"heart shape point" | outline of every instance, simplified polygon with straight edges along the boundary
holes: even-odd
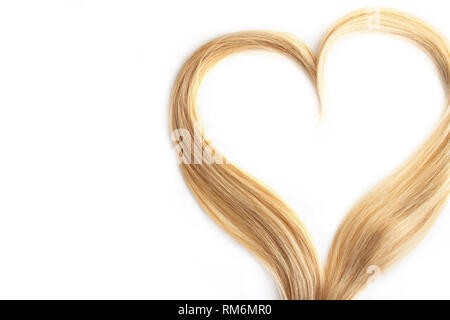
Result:
[[[172,94],[170,116],[172,135],[186,182],[199,202],[215,221],[262,260],[273,274],[279,285],[281,296],[286,299],[351,299],[371,280],[374,272],[382,271],[389,267],[410,249],[424,236],[438,216],[445,204],[450,192],[450,109],[448,105],[441,120],[429,138],[415,154],[398,170],[383,180],[355,205],[344,219],[336,235],[324,268],[306,228],[294,211],[273,191],[255,178],[228,161],[204,138],[196,109],[196,97],[201,81],[210,68],[224,57],[244,50],[257,49],[273,50],[287,55],[302,66],[316,86],[322,115],[324,103],[323,92],[323,76],[327,52],[335,40],[346,33],[363,30],[373,30],[391,33],[412,40],[429,54],[437,66],[448,94],[450,89],[450,68],[449,47],[446,40],[430,27],[416,18],[404,13],[390,9],[363,9],[351,13],[340,20],[324,37],[317,56],[301,41],[292,35],[278,32],[258,31],[239,32],[220,37],[199,48],[183,66],[177,78]]]

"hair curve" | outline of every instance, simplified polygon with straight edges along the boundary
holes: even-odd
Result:
[[[402,167],[384,179],[356,204],[344,219],[336,234],[324,269],[307,229],[293,210],[271,189],[232,163],[192,163],[192,154],[181,152],[181,170],[190,189],[203,208],[215,221],[259,258],[276,279],[282,299],[353,299],[365,285],[369,276],[367,269],[373,264],[384,271],[412,248],[427,232],[442,210],[450,193],[450,153],[449,149],[450,129],[450,110],[448,102],[443,116],[429,138]],[[450,68],[449,47],[446,39],[422,21],[406,13],[390,9],[361,9],[347,15],[331,28],[322,41],[317,58],[307,46],[293,35],[278,32],[256,31],[233,33],[215,39],[202,46],[185,62],[178,75],[172,92],[170,112],[170,127],[172,131],[179,129],[186,130],[194,140],[173,139],[184,150],[212,148],[214,154],[222,156],[195,128],[199,121],[196,99],[198,90],[203,78],[213,65],[225,57],[245,50],[258,49],[271,50],[287,55],[302,66],[316,86],[321,104],[323,104],[323,75],[327,52],[335,40],[347,33],[371,29],[374,17],[377,30],[410,39],[429,54],[437,66],[444,84],[447,96],[450,92]]]

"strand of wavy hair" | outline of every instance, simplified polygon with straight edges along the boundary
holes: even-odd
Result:
[[[306,45],[293,36],[285,33],[261,31],[243,32],[226,35],[209,42],[197,50],[183,66],[177,77],[172,94],[170,112],[170,127],[173,133],[172,137],[179,153],[181,170],[190,189],[206,212],[221,226],[264,262],[278,283],[281,297],[285,299],[352,299],[364,287],[368,279],[367,269],[374,265],[384,271],[416,244],[426,233],[441,211],[450,193],[449,184],[449,109],[448,105],[437,127],[425,143],[402,168],[387,177],[353,207],[338,230],[328,257],[327,266],[323,268],[313,243],[304,225],[292,209],[272,190],[246,172],[226,160],[197,127],[199,122],[196,100],[198,89],[206,73],[219,61],[229,55],[246,50],[261,49],[277,51],[290,57],[300,64],[317,86],[320,101],[323,106],[323,76],[326,54],[334,40],[349,32],[373,29],[398,35],[412,40],[427,52],[436,64],[444,83],[447,95],[450,88],[449,77],[450,73],[449,48],[446,40],[430,27],[416,18],[402,12],[386,9],[363,9],[351,13],[338,22],[327,34],[321,44],[318,60]],[[192,150],[209,150],[208,154],[214,159],[223,159],[224,163],[217,163],[213,161],[200,161]]]

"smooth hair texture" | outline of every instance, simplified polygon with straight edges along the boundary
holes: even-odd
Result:
[[[323,74],[327,52],[335,40],[345,34],[357,31],[370,30],[385,32],[410,39],[429,54],[438,68],[448,98],[450,94],[450,53],[447,41],[427,24],[408,14],[390,9],[363,9],[353,12],[341,19],[326,35],[321,43],[317,58],[305,44],[292,35],[278,32],[256,31],[242,32],[225,35],[209,42],[197,50],[186,62],[179,73],[172,92],[170,112],[170,127],[172,132],[178,129],[186,130],[194,139],[186,140],[173,138],[180,148],[181,170],[190,189],[203,208],[215,221],[259,258],[276,278],[282,299],[353,299],[366,284],[371,274],[367,272],[370,266],[376,266],[384,271],[417,244],[430,228],[442,210],[450,193],[450,152],[449,148],[450,130],[450,108],[448,103],[440,121],[427,140],[403,166],[379,183],[352,208],[339,227],[324,267],[304,224],[292,209],[271,189],[232,163],[192,163],[192,154],[183,151],[197,148],[213,150],[212,154],[222,156],[195,126],[198,121],[196,98],[199,87],[206,73],[219,61],[225,57],[244,50],[263,49],[280,52],[292,58],[302,66],[316,85],[322,109]]]

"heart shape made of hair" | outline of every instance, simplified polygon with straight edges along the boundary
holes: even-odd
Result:
[[[450,50],[447,41],[429,26],[412,16],[392,9],[363,9],[351,13],[340,20],[324,37],[317,57],[305,44],[295,37],[285,33],[261,31],[240,32],[223,36],[209,42],[197,50],[182,67],[174,86],[171,100],[170,119],[172,135],[179,157],[182,172],[189,187],[201,205],[215,221],[262,260],[277,280],[282,297],[286,299],[351,299],[364,287],[371,274],[366,271],[374,265],[381,270],[388,268],[418,242],[427,232],[443,208],[450,193],[450,105],[448,104],[440,121],[428,139],[414,155],[399,169],[387,177],[356,203],[344,219],[334,239],[325,268],[321,263],[310,236],[300,219],[290,207],[271,189],[224,158],[203,135],[197,124],[196,97],[201,81],[210,68],[224,57],[244,50],[257,49],[273,50],[287,55],[300,64],[315,84],[322,105],[323,70],[327,52],[334,40],[346,33],[362,30],[373,29],[401,36],[413,41],[430,55],[440,71],[446,92],[450,94]]]

